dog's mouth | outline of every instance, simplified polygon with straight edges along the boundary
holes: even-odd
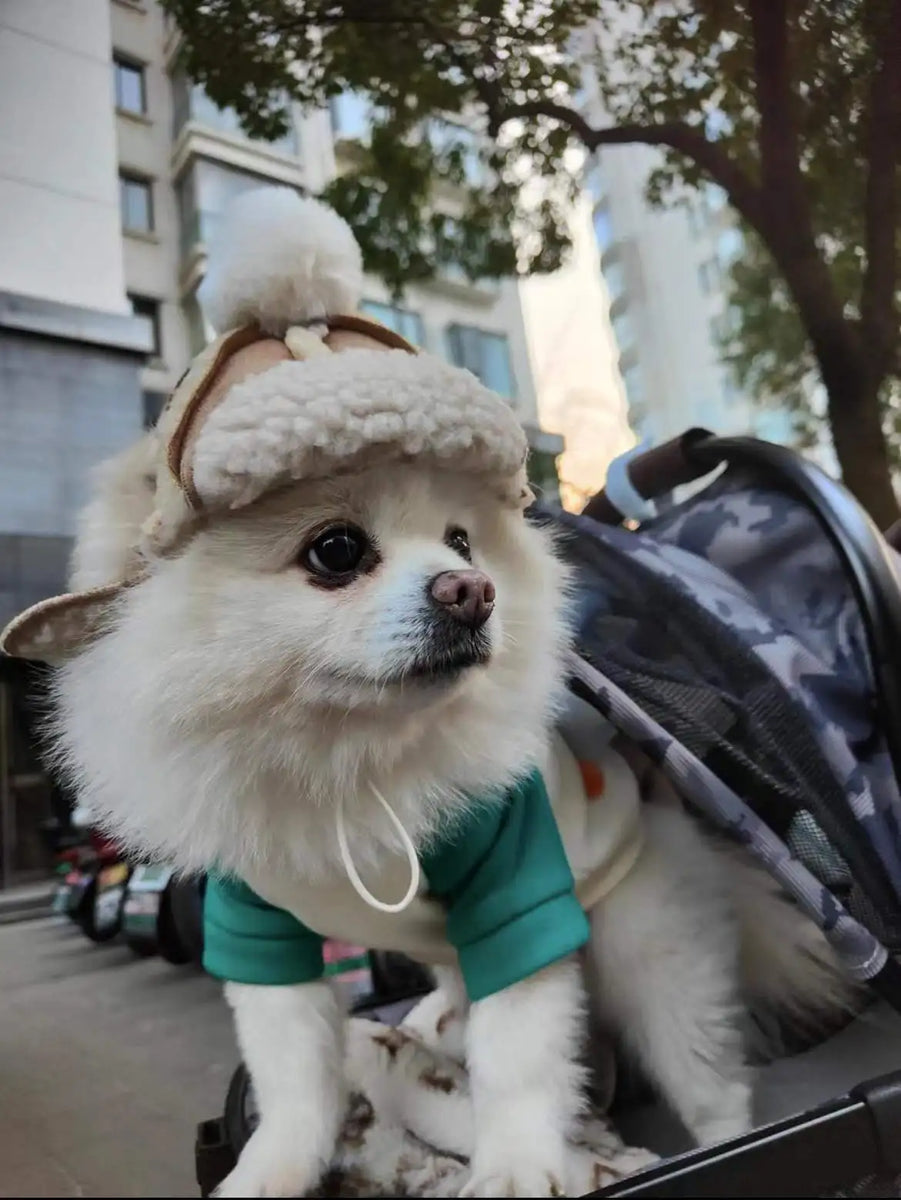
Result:
[[[491,657],[489,649],[479,650],[474,650],[441,657],[417,660],[398,680],[411,680],[423,682],[447,682],[455,680],[466,670],[473,667],[487,664]]]
[[[429,683],[447,683],[455,681],[468,669],[487,664],[491,657],[491,646],[489,638],[479,630],[464,635],[442,636],[435,637],[429,647],[390,680],[398,685],[410,682]]]

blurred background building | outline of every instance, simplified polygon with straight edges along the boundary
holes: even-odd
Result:
[[[519,287],[541,427],[557,434],[565,446],[556,463],[562,503],[577,512],[603,484],[608,462],[636,442],[630,427],[625,394],[618,365],[619,351],[611,326],[609,300],[600,269],[600,257],[593,230],[593,204],[590,196],[583,194],[571,213],[572,252],[566,265],[551,275],[526,278]]]

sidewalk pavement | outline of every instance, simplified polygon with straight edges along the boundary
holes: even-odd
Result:
[[[65,917],[0,925],[0,1197],[198,1197],[194,1175],[193,1146],[197,1122],[221,1114],[228,1082],[239,1058],[219,984],[193,968],[171,966],[160,958],[138,959],[123,944],[94,945]]]
[[[53,878],[34,883],[0,890],[0,925],[49,916],[56,882]]]

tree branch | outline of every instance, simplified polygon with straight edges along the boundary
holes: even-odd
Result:
[[[687,156],[728,194],[731,202],[749,224],[767,241],[769,232],[769,223],[759,187],[722,149],[696,129],[684,123],[630,124],[599,129],[592,126],[580,112],[548,100],[504,107],[498,114],[499,122],[544,116],[566,125],[591,152],[604,145],[642,144],[669,148]]]
[[[867,155],[869,169],[866,184],[864,241],[866,253],[866,266],[862,286],[860,307],[862,332],[867,350],[873,357],[873,366],[880,376],[891,368],[897,354],[898,334],[895,308],[898,269],[897,230],[899,220],[898,169],[901,132],[901,5],[896,0],[889,5],[887,18],[882,25],[875,23],[873,38],[879,58],[875,68],[871,87]],[[885,8],[871,2],[867,8]]]

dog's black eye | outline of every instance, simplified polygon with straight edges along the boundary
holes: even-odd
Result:
[[[472,555],[468,532],[461,527],[453,526],[448,528],[445,537],[445,541],[449,548],[455,551],[468,562],[472,562]]]
[[[312,573],[320,577],[333,580],[350,577],[356,574],[372,551],[372,544],[364,532],[356,527],[339,523],[322,531],[301,552],[301,562]]]

